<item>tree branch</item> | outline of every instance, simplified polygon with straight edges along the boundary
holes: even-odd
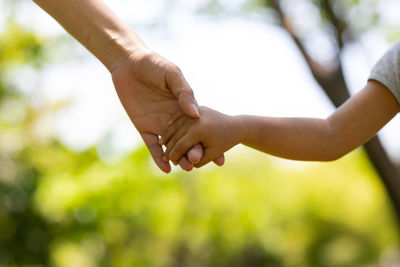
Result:
[[[281,25],[289,34],[293,41],[294,41],[310,69],[314,77],[319,83],[327,79],[332,73],[329,71],[321,64],[312,59],[308,52],[306,50],[305,46],[296,32],[290,18],[285,14],[281,7],[280,0],[272,0],[271,4],[273,9],[275,10],[279,17]]]
[[[336,32],[336,40],[339,50],[343,50],[344,44],[343,34],[346,27],[346,23],[336,15],[333,9],[332,2],[331,0],[322,0],[321,2],[321,6],[326,13],[328,17],[329,22],[331,23],[334,28]]]

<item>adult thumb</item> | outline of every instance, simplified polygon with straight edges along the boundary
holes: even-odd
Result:
[[[167,78],[168,86],[171,91],[178,100],[179,105],[182,111],[187,115],[192,118],[199,118],[200,116],[197,102],[194,97],[193,91],[188,83],[185,79],[182,73],[178,67],[174,67],[171,71],[168,72]]]

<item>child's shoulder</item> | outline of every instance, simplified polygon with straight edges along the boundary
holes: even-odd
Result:
[[[369,80],[374,80],[379,82],[386,86],[396,97],[400,104],[400,42],[398,42],[393,46],[392,46],[374,66],[369,77]]]

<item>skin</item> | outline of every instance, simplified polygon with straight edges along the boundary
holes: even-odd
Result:
[[[193,144],[202,143],[205,149],[203,158],[195,166],[200,167],[208,163],[213,158],[240,143],[266,153],[287,159],[307,161],[332,161],[340,158],[369,140],[388,122],[400,111],[400,105],[393,94],[383,85],[375,81],[369,81],[364,89],[351,98],[326,119],[306,118],[285,118],[250,116],[245,115],[235,116],[229,116],[205,107],[200,108],[201,117],[197,120],[189,118],[182,113],[178,113],[171,117],[168,130],[162,136],[161,143],[166,145],[166,159],[176,162]]]
[[[167,173],[171,170],[169,163],[163,160],[164,153],[162,147],[158,142],[158,136],[168,128],[167,120],[176,112],[182,112],[194,119],[199,117],[198,107],[191,88],[178,67],[148,48],[138,35],[127,25],[123,22],[100,0],[34,0],[38,5],[53,17],[76,39],[103,63],[110,73],[120,100],[132,122],[141,135],[159,169]],[[187,155],[183,155],[178,161],[181,167],[189,172],[193,167],[193,163],[199,162],[203,154],[203,148],[198,144],[194,144],[188,151]],[[224,157],[221,153],[214,159],[218,165],[224,164]]]

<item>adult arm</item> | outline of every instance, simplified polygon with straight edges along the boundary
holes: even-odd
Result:
[[[77,40],[102,62],[111,73],[122,63],[133,54],[142,54],[150,51],[141,39],[132,29],[118,18],[102,1],[96,0],[33,0],[38,5],[55,19]]]
[[[170,164],[162,160],[163,154],[162,148],[157,142],[159,134],[167,127],[166,123],[170,115],[180,109],[193,119],[199,116],[196,102],[192,90],[177,66],[150,50],[136,33],[116,16],[101,0],[34,0],[38,5],[53,17],[75,38],[103,63],[110,72],[112,76],[116,90],[124,107],[133,123],[141,135],[157,165],[165,172],[170,172]],[[195,162],[202,155],[202,149],[201,145],[197,145],[189,153]],[[187,170],[192,169],[192,164],[184,156],[180,162],[182,167]],[[224,158],[219,157],[219,163]]]

